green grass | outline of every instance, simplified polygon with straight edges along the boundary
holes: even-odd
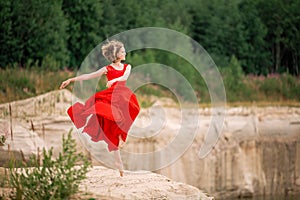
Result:
[[[13,68],[0,69],[0,103],[4,103],[13,101],[27,98],[42,94],[50,91],[58,89],[62,81],[69,77],[74,76],[74,72],[64,71],[47,71],[37,68],[26,69],[26,68],[17,68],[11,67]]]
[[[225,88],[227,101],[228,105],[263,105],[282,105],[299,106],[300,98],[300,77],[295,77],[288,74],[273,74],[266,76],[256,76],[239,74],[239,76],[235,76],[230,70],[221,70],[222,75]],[[67,70],[53,71],[42,69],[44,68],[33,67],[29,69],[25,68],[11,67],[13,68],[0,69],[0,103],[4,103],[27,98],[42,94],[50,91],[57,90],[62,82],[68,78],[76,75],[76,72]],[[188,97],[179,96],[180,100],[167,88],[156,84],[149,84],[138,88],[135,92],[142,107],[150,107],[153,103],[150,97],[151,96],[172,98],[175,102],[181,101],[182,99],[188,103]],[[210,94],[205,84],[199,81],[199,85],[194,85],[192,86],[197,95],[199,104],[203,106],[210,106]],[[98,91],[99,90],[105,89],[105,77],[99,81]],[[183,91],[178,91],[176,95],[184,95]],[[72,90],[73,84],[71,84],[68,89]],[[135,78],[133,76],[129,78]]]

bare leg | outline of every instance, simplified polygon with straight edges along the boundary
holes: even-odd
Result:
[[[123,165],[120,154],[120,152],[121,151],[117,150],[115,152],[114,150],[115,160],[115,164],[118,169],[119,169],[120,175],[122,177],[124,172]]]
[[[122,148],[123,147],[125,142],[122,140],[121,135],[119,135],[119,148]]]

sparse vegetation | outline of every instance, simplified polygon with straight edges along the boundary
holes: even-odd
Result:
[[[300,101],[300,78],[289,74],[270,74],[266,76],[246,75],[242,72],[241,67],[237,60],[233,60],[231,64],[227,67],[222,68],[221,72],[226,92],[227,102],[233,105],[242,102],[246,105],[255,102],[256,104],[265,103],[281,105],[289,104],[290,105]],[[59,71],[41,71],[36,68],[26,69],[20,69],[16,68],[8,69],[0,69],[0,103],[4,103],[17,100],[23,99],[41,94],[58,89],[60,83],[68,77],[74,76],[75,72],[63,70]],[[149,96],[168,97],[177,101],[176,96],[168,88],[155,84],[147,84],[137,89],[135,92],[142,107],[149,107],[154,102],[151,102]],[[176,69],[186,77],[193,87],[201,104],[205,104],[210,103],[210,96],[206,85],[199,74],[198,80],[197,78],[189,79],[188,75],[178,69]],[[105,79],[100,79],[97,90],[101,90],[105,89]],[[176,83],[173,87],[178,89],[177,94],[182,95],[184,100],[184,94],[180,88],[180,83]],[[72,90],[73,84],[68,89]],[[133,59],[132,63],[136,63]],[[131,79],[135,78],[133,75]]]
[[[27,98],[35,96],[40,94],[58,89],[60,83],[68,77],[73,75],[73,72],[67,71],[52,71],[39,69],[34,67],[30,69],[15,67],[10,67],[12,68],[0,69],[0,103],[4,103]]]
[[[42,160],[39,155],[33,155],[25,164],[24,161],[21,165],[16,160],[12,158],[8,171],[9,186],[13,188],[8,198],[16,200],[27,199],[39,200],[42,199],[46,200],[49,199],[68,199],[78,191],[79,184],[86,176],[88,169],[91,164],[87,158],[83,154],[76,152],[76,141],[71,137],[71,130],[67,137],[63,136],[62,152],[60,152],[58,157],[54,159],[52,155],[53,147],[49,150],[43,149],[42,156]]]

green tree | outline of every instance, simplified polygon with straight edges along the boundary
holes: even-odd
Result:
[[[84,1],[78,0],[63,0],[63,6],[62,8],[65,16],[68,21],[68,25],[67,29],[68,37],[67,45],[71,53],[69,63],[70,67],[78,67],[87,55],[98,43],[102,41],[101,32],[102,27],[100,23],[102,21],[103,11],[102,5],[99,1],[89,0]]]
[[[284,43],[286,47],[288,50],[284,53],[283,57],[283,61],[284,71],[288,72],[294,75],[300,75],[300,50],[299,52],[300,46],[300,9],[299,11],[300,5],[300,1],[298,0],[294,0],[289,4],[288,5],[288,10],[287,15],[289,19],[286,21],[285,38]]]
[[[12,47],[14,46],[13,43],[14,41],[12,35],[12,23],[11,19],[12,15],[11,10],[11,6],[12,2],[10,1],[0,1],[0,31],[1,29],[0,36],[0,68],[4,68],[8,63],[10,63],[14,62],[13,58],[14,58],[13,52],[14,52]]]
[[[208,52],[213,58],[218,66],[223,67],[227,65],[232,55],[236,56],[243,66],[245,62],[243,59],[244,52],[250,47],[246,40],[245,33],[245,28],[243,23],[241,14],[239,11],[239,0],[221,0],[223,1],[215,0],[210,1],[202,0],[200,1],[195,1],[191,6],[191,12],[193,16],[192,27],[192,34],[193,38],[199,42]]]
[[[51,1],[51,2],[44,0],[34,0],[26,1],[16,0],[11,7],[12,15],[11,19],[13,32],[12,35],[14,39],[13,46],[15,53],[13,56],[14,61],[22,65],[23,65],[30,59],[41,61],[45,56],[49,55],[55,60],[59,61],[62,66],[65,65],[68,58],[68,51],[65,43],[67,35],[66,34],[66,22],[61,9],[62,2],[59,0]]]
[[[259,15],[257,8],[257,1],[242,1],[239,5],[239,10],[241,14],[244,29],[244,33],[245,39],[247,43],[247,48],[245,48],[241,56],[241,59],[244,60],[243,67],[245,73],[250,74],[267,74],[267,66],[271,65],[270,59],[271,61],[271,55],[267,48],[267,43],[264,39],[267,33],[267,27],[263,23]]]
[[[190,16],[187,9],[184,1],[175,0],[142,0],[138,1],[134,0],[102,0],[104,10],[103,17],[101,23],[101,30],[103,34],[106,38],[120,32],[135,28],[152,26],[169,28],[183,32],[187,32],[188,29],[186,25],[190,23]]]
[[[269,69],[269,73],[287,72],[295,74],[299,74],[299,62],[300,56],[299,49],[300,45],[299,41],[300,35],[299,31],[300,23],[300,14],[299,7],[300,5],[299,0],[293,0],[288,3],[283,0],[270,0],[268,1],[260,0],[257,8],[263,22],[267,28],[268,32],[265,38],[267,42],[269,51],[272,55],[271,59],[272,63],[271,67]]]

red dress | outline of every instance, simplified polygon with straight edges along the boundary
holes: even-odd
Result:
[[[78,102],[70,107],[67,112],[76,127],[80,128],[84,127],[83,132],[87,133],[91,138],[92,141],[97,142],[103,139],[108,145],[108,150],[110,151],[118,149],[120,136],[125,143],[128,131],[139,112],[140,108],[135,95],[126,85],[126,81],[120,81],[115,83],[109,88],[96,93],[87,100],[84,105]],[[123,75],[126,69],[128,64],[124,64],[124,70],[117,70],[110,66],[106,66],[107,74],[106,74],[108,81],[119,77]],[[91,114],[91,118],[87,119]]]

